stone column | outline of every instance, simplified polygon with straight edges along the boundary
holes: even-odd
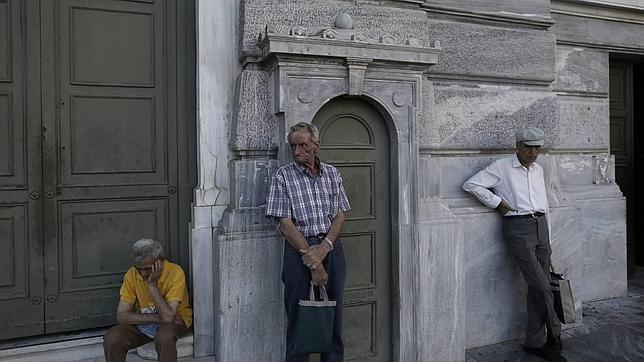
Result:
[[[198,185],[194,192],[194,200],[191,230],[191,243],[193,302],[195,315],[194,328],[194,353],[196,357],[215,354],[216,322],[215,298],[218,272],[213,263],[213,237],[217,232],[217,224],[229,202],[229,176],[228,163],[230,156],[228,136],[233,115],[236,79],[242,70],[238,57],[238,34],[239,0],[222,0],[216,1],[196,0],[197,62],[197,135]]]

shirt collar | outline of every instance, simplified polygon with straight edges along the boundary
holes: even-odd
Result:
[[[305,168],[305,167],[298,163],[294,161],[293,162],[294,166],[295,164],[295,168],[303,174],[307,176],[312,177]],[[315,163],[318,167],[319,173],[318,175],[321,176],[323,173],[323,168],[320,160],[316,155],[315,159]]]
[[[525,169],[529,172],[534,168],[534,163],[530,166],[532,167],[527,168],[523,166],[518,158],[517,154],[515,153],[513,158],[512,161],[512,167],[515,168],[521,167]]]

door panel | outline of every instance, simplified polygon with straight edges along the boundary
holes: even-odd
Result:
[[[176,57],[171,41],[166,46],[164,34],[175,34],[172,16],[166,18],[167,6],[175,6],[173,1],[143,2],[95,0],[62,0],[43,2],[43,38],[49,39],[43,49],[43,68],[47,78],[43,80],[45,137],[43,142],[45,166],[43,170],[44,190],[45,264],[47,271],[45,315],[46,334],[113,324],[123,274],[130,265],[129,253],[132,243],[142,237],[157,239],[163,243],[171,260],[178,256],[177,169],[176,115],[172,112],[176,95],[169,82],[172,64],[166,60]]]
[[[186,30],[177,30],[177,19],[190,14],[191,5],[173,0],[23,0],[0,0],[0,311],[0,340],[40,334],[91,328],[113,324],[122,275],[130,265],[129,253],[132,242],[142,237],[156,238],[166,246],[166,256],[187,268],[187,258],[179,259],[179,244],[186,248],[186,241],[179,234],[179,223],[187,225],[187,220],[179,220],[177,193],[189,182],[187,177],[177,177],[189,167],[177,162],[188,148],[184,141],[182,150],[177,147],[178,138],[186,137],[184,125],[178,126],[178,114],[188,114],[190,106],[177,107],[177,84],[191,90],[185,75],[184,60],[178,58],[177,45],[189,51],[184,38]],[[190,204],[187,196],[181,205]]]
[[[27,80],[25,69],[25,44],[29,35],[26,28],[22,26],[26,20],[23,15],[27,6],[23,1],[13,0],[0,1],[0,308],[1,312],[0,317],[0,339],[14,338],[42,333],[44,328],[43,317],[44,310],[42,300],[42,250],[40,237],[41,225],[38,221],[40,217],[40,173],[31,174],[28,170],[40,167],[39,158],[38,136],[29,130],[40,128],[30,124],[25,109],[25,97],[28,84],[38,83],[38,74],[33,74]],[[27,143],[35,146],[27,149]]]
[[[350,361],[391,361],[390,333],[391,328],[390,315],[390,262],[391,258],[390,243],[389,164],[389,145],[384,121],[378,112],[369,104],[358,99],[347,98],[333,101],[323,107],[315,117],[314,122],[319,128],[321,141],[320,159],[339,168],[352,209],[348,212],[341,236],[347,260],[347,276],[345,290],[344,325],[345,360]]]

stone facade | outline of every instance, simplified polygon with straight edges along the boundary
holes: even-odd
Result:
[[[387,121],[390,133],[393,216],[392,307],[392,361],[456,361],[465,359],[465,349],[521,337],[525,321],[525,284],[501,240],[499,217],[460,189],[466,179],[495,159],[513,154],[515,129],[531,124],[547,131],[546,151],[539,159],[547,178],[554,266],[571,280],[580,320],[581,302],[622,295],[626,292],[626,203],[614,179],[614,159],[609,154],[608,66],[610,52],[621,51],[644,54],[644,25],[583,15],[583,9],[594,9],[592,2],[566,0],[492,1],[230,0],[215,5],[205,0],[198,0],[198,125],[200,184],[195,194],[192,240],[193,280],[195,291],[195,355],[214,355],[221,361],[282,361],[284,350],[284,317],[280,276],[282,243],[272,223],[263,217],[266,193],[272,171],[288,159],[285,130],[297,121],[310,121],[323,104],[335,97],[350,95],[372,101]],[[602,7],[602,11],[644,17],[644,9],[628,4],[621,7]],[[576,16],[563,13],[572,5],[582,9]]]

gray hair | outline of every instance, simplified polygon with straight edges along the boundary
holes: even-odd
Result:
[[[291,134],[297,131],[304,130],[308,131],[311,136],[312,141],[317,142],[315,143],[319,142],[319,133],[318,129],[315,125],[308,123],[304,122],[300,122],[290,127],[289,130],[287,139],[290,141]]]
[[[138,263],[151,256],[153,260],[157,260],[159,258],[164,256],[163,249],[163,245],[159,242],[155,240],[149,239],[141,239],[133,244],[132,251],[132,256],[135,263]]]

